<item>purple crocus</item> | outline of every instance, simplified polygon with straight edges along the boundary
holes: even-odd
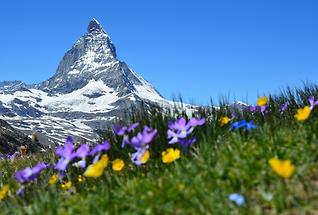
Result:
[[[184,131],[188,131],[190,129],[194,128],[194,127],[203,125],[205,123],[205,119],[203,117],[202,119],[192,118],[187,123],[185,118],[183,117],[180,118],[175,121],[169,123],[168,127],[173,130]]]
[[[24,186],[22,185],[20,185],[19,188],[16,193],[17,196],[23,196],[24,194]]]
[[[86,167],[86,157],[88,156],[90,149],[88,144],[82,144],[76,151],[73,155],[74,158],[80,158],[81,160],[73,164],[73,166],[79,167],[83,169]]]
[[[168,144],[171,144],[178,143],[182,148],[185,153],[188,153],[189,147],[196,142],[196,138],[194,137],[189,138],[191,139],[187,139],[189,136],[193,131],[195,127],[203,125],[205,123],[205,119],[203,118],[199,119],[195,118],[191,118],[187,123],[186,119],[182,117],[182,118],[178,119],[174,122],[170,122],[168,125],[169,128],[167,132],[167,138],[171,140],[169,140]],[[232,116],[233,120],[235,118],[235,114],[233,112]]]
[[[132,162],[136,165],[139,166],[143,164],[141,161],[142,158],[146,152],[147,149],[145,148],[138,148],[136,152],[132,154],[131,158]]]
[[[186,138],[180,139],[179,140],[179,144],[182,148],[184,151],[184,152],[188,153],[189,147],[196,142],[196,138],[194,137],[189,138],[191,139],[184,139]]]
[[[266,107],[268,107],[264,105],[259,107],[260,108],[260,112],[263,114],[268,113],[266,110]]]
[[[257,108],[257,106],[251,105],[247,107],[247,110],[252,113],[256,112]]]
[[[251,105],[247,107],[247,111],[253,114],[254,113],[258,111],[262,113],[263,115],[268,113],[270,112],[266,110],[267,106],[268,105],[258,106]]]
[[[28,167],[24,169],[17,172],[16,171],[15,177],[17,181],[21,184],[25,182],[28,182],[37,179],[39,175],[43,170],[47,168],[47,165],[45,163],[41,162],[40,161],[37,165],[32,168]]]
[[[56,153],[60,158],[56,165],[55,164],[55,169],[62,171],[65,171],[69,163],[72,161],[76,154],[73,151],[73,139],[69,136],[68,138],[67,136],[66,142],[64,146],[65,147],[59,147],[56,149]]]
[[[93,162],[94,163],[95,163],[99,160],[100,156],[103,151],[108,151],[111,147],[110,143],[107,140],[105,141],[101,144],[97,144],[89,154],[89,155],[94,156],[95,156]]]
[[[105,141],[101,144],[97,144],[90,153],[90,155],[94,155],[102,151],[106,151],[110,149],[111,147],[110,142],[109,144],[109,140],[108,142],[107,140]]]
[[[181,117],[183,118],[178,119],[174,122],[170,122],[168,125],[169,129],[168,128],[167,135],[168,139],[170,139],[169,144],[171,144],[179,142],[179,139],[183,139],[189,136],[193,131],[196,126],[200,126],[204,124],[205,123],[205,119],[203,118],[201,119],[191,118],[188,123],[187,123],[185,118]]]
[[[135,136],[131,138],[130,144],[136,151],[136,152],[132,154],[131,159],[134,164],[139,165],[143,164],[141,161],[142,158],[146,152],[149,147],[149,145],[157,134],[157,130],[155,129],[153,129],[147,126],[144,126],[144,128],[142,132],[140,132]]]
[[[232,121],[238,116],[233,112],[231,112],[231,117],[230,121]]]
[[[282,113],[286,111],[288,108],[288,102],[283,103],[279,108],[279,111]]]
[[[135,122],[137,123],[134,123],[131,125],[127,127],[125,125],[124,127],[116,126],[114,128],[114,133],[119,136],[123,136],[124,135],[128,132],[129,133],[133,131],[134,131],[134,129],[138,127],[140,123],[139,122]]]
[[[310,109],[314,109],[313,108],[318,105],[318,100],[315,100],[314,96],[310,96],[308,100],[310,104]]]
[[[136,136],[132,137],[131,142],[130,144],[137,150],[141,148],[149,148],[148,144],[151,142],[156,135],[157,134],[157,130],[155,128],[154,130],[148,127],[149,126],[144,126],[144,130],[143,131],[138,133]]]
[[[129,133],[135,130],[140,124],[141,123],[137,122],[135,123],[134,123],[127,127],[125,125],[124,127],[116,126],[114,128],[114,133],[119,136],[123,136],[122,144],[121,146],[123,149],[125,145],[130,143],[129,140],[128,133]]]

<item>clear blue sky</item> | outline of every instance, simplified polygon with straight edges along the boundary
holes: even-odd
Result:
[[[108,32],[117,48],[118,57],[153,84],[166,98],[181,94],[185,100],[207,105],[211,96],[215,101],[221,95],[246,101],[254,102],[258,94],[276,92],[287,85],[302,86],[302,81],[318,82],[318,0],[216,0],[118,0],[114,1],[50,0],[19,0],[3,0],[0,7],[0,80],[20,80],[30,83],[37,83],[50,77],[54,74],[58,64],[64,54],[80,36],[86,32],[87,25],[91,18],[96,17]]]

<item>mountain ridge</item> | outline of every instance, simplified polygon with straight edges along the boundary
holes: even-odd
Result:
[[[9,81],[0,83],[0,115],[15,127],[25,131],[30,130],[35,130],[46,135],[51,136],[51,142],[63,137],[68,134],[75,135],[79,132],[78,136],[82,138],[89,133],[90,138],[93,139],[93,130],[105,127],[121,113],[127,110],[133,105],[138,105],[142,103],[151,104],[168,107],[172,107],[172,102],[167,100],[146,80],[128,67],[128,65],[123,61],[118,60],[115,46],[112,42],[110,37],[101,25],[95,18],[88,23],[87,32],[77,40],[65,54],[60,62],[54,75],[49,79],[37,84],[26,84],[20,81]],[[61,126],[71,130],[72,126],[75,128],[81,127],[86,129],[74,132],[70,131],[69,132],[61,131]],[[56,127],[49,124],[56,122]]]

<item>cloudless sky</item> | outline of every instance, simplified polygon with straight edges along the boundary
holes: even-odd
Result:
[[[118,58],[124,61],[133,69],[154,85],[168,99],[181,94],[185,101],[200,104],[208,104],[211,98],[217,101],[220,95],[253,103],[258,95],[277,92],[286,86],[301,86],[305,80],[318,84],[318,0],[312,0],[156,0],[86,0],[3,0],[0,4],[0,80],[21,80],[27,83],[37,83],[52,77],[63,55],[86,30],[90,20],[95,16],[110,35],[117,49]]]

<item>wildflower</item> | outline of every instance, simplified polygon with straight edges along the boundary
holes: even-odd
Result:
[[[16,193],[17,196],[21,196],[24,195],[24,186],[22,185],[21,184],[17,192]]]
[[[155,128],[154,130],[148,127],[149,126],[144,126],[144,130],[143,131],[138,133],[135,137],[132,137],[130,144],[136,151],[136,152],[132,154],[131,159],[133,163],[137,165],[141,165],[147,162],[149,158],[150,154],[148,150],[146,149],[149,149],[149,145],[153,139],[157,134],[157,130]]]
[[[170,122],[168,125],[169,128],[167,132],[167,138],[170,139],[169,144],[179,143],[179,144],[183,149],[185,152],[189,152],[188,151],[189,146],[195,143],[196,139],[193,137],[189,139],[187,139],[189,136],[193,131],[195,127],[203,125],[205,123],[205,119],[203,118],[199,119],[195,118],[191,118],[187,123],[185,118],[182,118],[178,119],[174,122]]]
[[[144,154],[141,158],[140,160],[142,164],[143,163],[144,164],[145,163],[149,160],[150,156],[150,154],[149,150],[146,150]]]
[[[137,150],[141,148],[149,148],[149,145],[148,145],[153,139],[157,133],[157,131],[155,128],[154,130],[150,128],[147,126],[145,126],[143,131],[138,133],[136,136],[131,139],[131,145]]]
[[[291,176],[295,169],[293,165],[292,165],[290,160],[280,160],[276,158],[273,158],[269,160],[269,163],[274,172],[278,175],[284,178],[289,178]]]
[[[78,178],[78,182],[81,183],[82,183],[84,179],[82,175],[79,175]]]
[[[8,194],[9,190],[9,185],[4,185],[0,191],[0,201],[4,199],[4,197],[5,199]]]
[[[242,121],[235,122],[231,124],[231,130],[239,129],[241,128],[245,128],[247,130],[255,129],[256,127],[256,126],[252,121],[248,122],[245,121],[247,120],[240,120]]]
[[[251,105],[247,107],[247,110],[252,113],[253,113],[257,110],[257,106]]]
[[[190,145],[194,144],[196,142],[196,138],[194,137],[189,138],[191,139],[179,139],[179,145],[182,147],[183,151],[183,152],[188,153],[189,151],[189,149]]]
[[[219,120],[221,127],[227,124],[233,120],[237,117],[235,113],[233,112],[231,112],[231,118],[227,117],[228,116],[223,117],[222,116],[220,120]]]
[[[88,145],[86,144],[82,144],[73,155],[74,158],[81,158],[81,160],[73,164],[73,166],[75,166],[79,168],[79,167],[83,169],[86,167],[86,158],[89,153],[89,149],[90,150]]]
[[[72,182],[70,181],[68,181],[66,182],[62,184],[61,183],[61,188],[65,190],[69,190],[72,186]]]
[[[308,118],[309,118],[311,111],[310,107],[308,106],[303,107],[305,108],[301,108],[297,110],[297,114],[295,114],[295,118],[299,121],[303,121],[307,119]]]
[[[172,138],[169,142],[169,144],[177,143],[178,142],[180,138],[185,138],[190,134],[191,134],[196,126],[200,126],[204,124],[205,123],[205,119],[202,118],[202,119],[191,118],[188,123],[187,123],[185,118],[181,117],[183,118],[178,119],[174,122],[170,122],[168,126],[169,128],[168,132],[167,130],[168,139]]]
[[[171,148],[166,149],[168,150],[162,152],[162,159],[163,163],[170,163],[180,158],[180,150]]]
[[[226,116],[224,118],[223,116],[220,120],[221,127],[222,126],[223,126],[229,123],[230,122],[230,118]]]
[[[286,111],[288,108],[288,102],[286,102],[279,107],[279,111],[282,113]]]
[[[108,151],[111,147],[110,143],[107,140],[102,143],[104,144],[97,144],[90,153],[91,156],[95,156],[93,155],[97,154],[94,158],[93,163],[96,163],[99,159],[102,152]]]
[[[123,136],[123,138],[121,147],[124,148],[125,145],[128,144],[129,144],[129,140],[128,133],[132,132],[136,128],[139,126],[139,122],[135,123],[134,123],[128,127],[120,127],[118,126],[114,127],[114,133],[119,136]]]
[[[265,106],[259,106],[260,111],[263,115],[268,113],[271,112],[266,110],[267,106],[263,105]]]
[[[266,110],[267,106],[268,105],[257,106],[259,105],[254,106],[256,105],[251,105],[247,107],[247,111],[249,111],[251,113],[255,113],[256,111],[260,111],[263,115],[268,113],[270,112]]]
[[[120,127],[118,126],[114,127],[114,133],[119,136],[122,136],[127,132],[135,131],[133,130],[139,126],[139,122],[136,123],[134,123],[128,127]]]
[[[150,154],[149,150],[144,149],[146,148],[142,148],[136,151],[136,152],[132,154],[132,158],[131,159],[134,164],[139,165],[145,164],[149,159],[150,158]]]
[[[28,167],[24,169],[17,172],[16,171],[15,177],[20,184],[24,183],[25,182],[29,182],[29,181],[37,179],[37,178],[42,171],[46,168],[47,168],[47,165],[42,162],[39,162],[37,165],[32,168]]]
[[[318,105],[318,100],[315,100],[313,96],[311,96],[311,98],[310,96],[308,100],[310,104],[310,109],[312,110],[314,107]]]
[[[66,171],[65,170],[70,162],[72,161],[75,156],[75,154],[73,151],[73,140],[69,135],[69,138],[68,136],[65,144],[64,147],[59,147],[56,149],[56,153],[60,158],[56,165],[55,164],[55,169],[62,171]]]
[[[256,104],[258,105],[256,106],[266,106],[268,102],[269,99],[265,96],[261,97],[259,97]]]
[[[58,179],[58,175],[55,174],[51,176],[48,182],[49,185],[53,185],[57,183]]]
[[[123,160],[119,159],[117,159],[113,161],[112,168],[114,171],[121,171],[123,169],[124,165],[125,165]]]
[[[97,144],[93,149],[90,154],[91,155],[95,155],[95,154],[100,152],[109,150],[111,147],[110,143],[106,140],[106,141],[103,142],[103,144]]]
[[[243,206],[245,203],[245,199],[243,195],[237,193],[234,193],[230,194],[228,198],[237,205],[239,206]]]
[[[108,160],[109,160],[107,155],[105,154],[103,155],[102,155],[101,159],[95,163],[88,166],[85,172],[84,171],[84,176],[87,177],[92,177],[97,178],[101,176],[104,170],[107,166],[108,164]]]

